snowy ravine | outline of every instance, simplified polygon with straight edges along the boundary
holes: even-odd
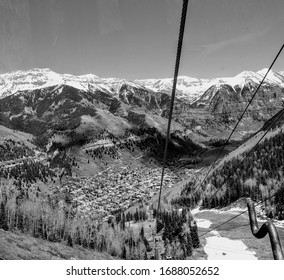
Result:
[[[204,246],[204,250],[208,257],[206,258],[209,260],[257,260],[257,258],[254,251],[247,250],[247,246],[240,240],[233,240],[228,238],[222,237],[219,234],[216,230],[210,232],[211,236],[205,238],[207,244]],[[208,220],[204,219],[196,219],[199,228],[209,228],[212,223]]]

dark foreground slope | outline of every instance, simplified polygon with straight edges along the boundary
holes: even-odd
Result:
[[[0,229],[0,259],[5,260],[46,260],[59,259],[68,260],[72,259],[91,260],[96,260],[115,259],[107,253],[103,252],[102,253],[93,251],[88,249],[81,246],[76,246],[72,247],[59,243],[49,242],[42,239],[36,238],[20,233],[13,232],[7,231]]]

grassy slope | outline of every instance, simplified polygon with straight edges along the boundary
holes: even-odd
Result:
[[[124,135],[126,129],[130,129],[131,125],[124,119],[120,117],[114,115],[106,111],[99,109],[97,109],[97,116],[91,117],[92,116],[83,115],[81,118],[81,124],[76,130],[77,133],[83,133],[87,131],[88,131],[91,136],[93,131],[94,132],[95,132],[100,129],[105,129],[114,134],[115,135]]]
[[[97,115],[92,117],[84,114],[81,118],[81,124],[76,130],[77,133],[82,133],[88,131],[90,135],[94,132],[99,129],[105,129],[114,134],[114,135],[118,135],[123,136],[126,129],[130,129],[135,126],[124,118],[115,115],[105,110],[97,109]],[[157,115],[151,114],[146,114],[142,111],[138,113],[145,115],[145,123],[150,127],[154,127],[164,135],[166,134],[167,128],[167,124],[168,120]],[[174,131],[178,130],[183,132],[183,127],[177,122],[173,121],[171,126],[171,130]]]
[[[0,125],[0,139],[6,137],[13,139],[16,141],[24,142],[24,144],[31,148],[35,148],[35,146],[28,141],[29,140],[27,139],[32,140],[34,136],[31,134],[15,130],[10,129],[4,126]]]
[[[40,260],[63,259],[67,259],[96,260],[115,259],[107,253],[101,253],[97,252],[78,246],[71,247],[65,245],[61,243],[54,243],[24,235],[24,234],[7,231],[0,230],[0,259],[7,260]]]

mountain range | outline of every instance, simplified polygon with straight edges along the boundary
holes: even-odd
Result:
[[[96,127],[108,129],[112,133],[123,133],[126,128],[141,126],[153,127],[165,135],[173,79],[153,79],[129,81],[124,79],[112,78],[101,78],[92,74],[77,76],[66,74],[59,74],[47,69],[33,69],[26,71],[18,71],[0,75],[0,124],[12,128],[35,134],[40,134],[49,130],[59,129],[62,131],[75,128],[84,122],[89,122]],[[264,69],[257,72],[245,71],[233,77],[209,79],[199,79],[182,76],[178,78],[173,118],[172,129],[186,134],[194,141],[202,142],[212,138],[224,138],[229,134],[236,121],[240,116],[268,69]],[[254,132],[262,126],[263,122],[269,119],[281,108],[284,90],[284,72],[276,72],[270,71],[250,106],[233,138],[241,138],[248,133]]]
[[[39,69],[35,68],[27,71],[16,71],[0,75],[0,97],[2,98],[18,91],[38,89],[55,85],[67,85],[72,86],[80,90],[88,91],[90,86],[92,86],[98,89],[118,93],[122,85],[125,84],[157,92],[172,93],[173,78],[157,79],[149,79],[129,81],[124,79],[112,78],[100,78],[93,74],[89,74],[77,76],[66,74],[59,74],[49,69]],[[216,88],[228,85],[233,88],[238,87],[242,88],[249,84],[259,84],[268,70],[267,67],[257,72],[249,71],[244,71],[233,77],[228,77],[208,79],[200,79],[184,76],[179,76],[177,82],[177,97],[182,98],[190,102],[198,102],[205,92],[212,87]],[[265,84],[284,87],[284,71],[276,72],[270,70],[265,80]]]

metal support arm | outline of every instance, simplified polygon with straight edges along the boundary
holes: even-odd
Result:
[[[276,260],[283,260],[284,258],[284,257],[279,237],[277,230],[272,220],[269,220],[265,223],[259,228],[257,220],[253,201],[252,200],[248,198],[247,201],[248,211],[249,213],[250,225],[252,233],[256,238],[260,239],[265,237],[268,232],[269,234],[270,240],[274,258]]]

